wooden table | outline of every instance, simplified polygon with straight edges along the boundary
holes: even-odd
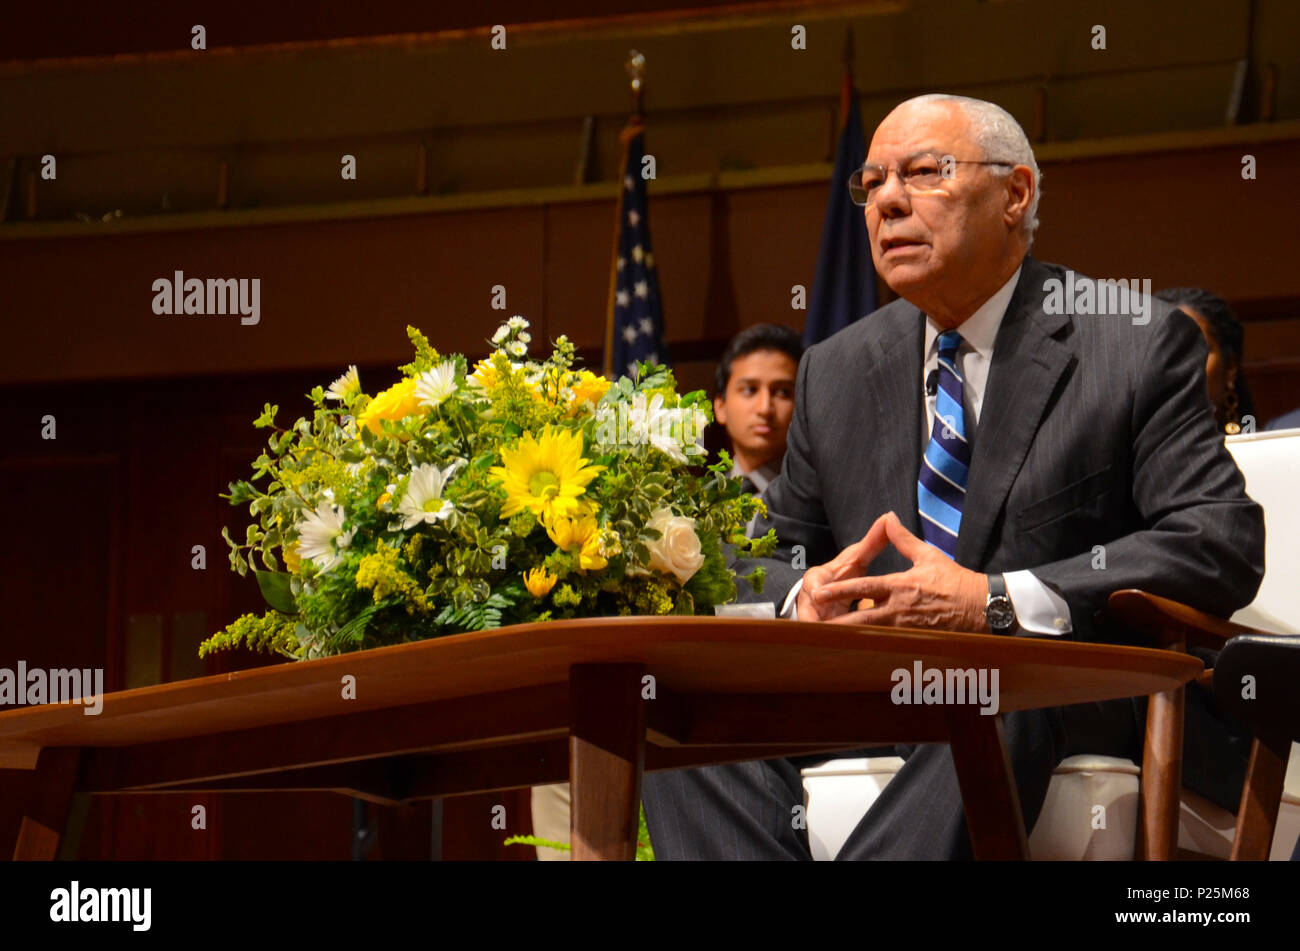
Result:
[[[37,794],[21,821],[15,859],[68,857],[90,795],[148,792],[331,790],[379,803],[395,804],[478,791],[571,781],[574,859],[633,859],[642,772],[898,743],[951,742],[976,858],[1027,858],[1026,833],[1003,740],[1001,715],[982,715],[976,705],[896,705],[889,700],[896,668],[997,668],[1002,712],[1158,693],[1188,682],[1203,669],[1199,659],[1167,651],[1009,637],[772,620],[638,617],[592,619],[524,625],[107,694],[99,716],[85,716],[81,706],[38,706],[0,712],[0,769],[37,770]],[[345,698],[350,677],[356,698]]]

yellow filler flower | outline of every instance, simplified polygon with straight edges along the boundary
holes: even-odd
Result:
[[[560,516],[569,516],[579,509],[577,498],[585,493],[587,486],[605,467],[588,465],[589,461],[582,457],[582,437],[579,432],[562,430],[547,426],[537,439],[530,433],[525,433],[515,448],[502,448],[503,466],[492,467],[489,472],[503,482],[508,499],[500,514],[506,518],[526,509],[544,521]]]

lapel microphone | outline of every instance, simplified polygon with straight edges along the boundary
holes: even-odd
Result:
[[[925,392],[928,397],[933,397],[937,395],[938,379],[938,371],[937,368],[930,371],[925,381]]]

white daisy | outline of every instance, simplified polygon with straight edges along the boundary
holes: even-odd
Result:
[[[516,315],[510,318],[507,322],[507,326],[511,329],[516,330],[524,330],[530,326],[529,322],[522,316]]]
[[[414,392],[415,396],[419,398],[421,406],[435,407],[456,392],[455,365],[452,361],[446,361],[421,374]]]
[[[511,355],[517,357],[523,357],[527,351],[526,345],[518,339],[509,343],[505,347],[506,351]]]
[[[355,365],[349,365],[348,370],[341,376],[333,382],[325,394],[327,398],[342,401],[360,391],[359,374]]]
[[[497,330],[491,338],[491,342],[494,344],[500,344],[506,337],[509,333],[509,327],[503,323]]]
[[[407,489],[398,507],[398,513],[406,517],[402,524],[402,530],[408,530],[422,523],[430,523],[447,518],[453,510],[453,505],[440,496],[459,464],[455,463],[442,470],[432,464],[424,463],[412,470]]]
[[[301,557],[309,559],[315,563],[321,573],[326,573],[338,565],[342,559],[341,550],[349,546],[356,529],[343,532],[345,513],[342,506],[333,505],[328,501],[322,501],[314,512],[306,517],[299,527],[298,552]]]

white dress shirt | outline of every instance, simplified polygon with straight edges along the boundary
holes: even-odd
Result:
[[[978,426],[996,335],[1020,275],[1018,268],[1007,282],[957,328],[963,339],[957,355],[958,366],[963,378],[963,395],[968,425]],[[1035,634],[1058,635],[1072,631],[1069,609],[1064,600],[1027,570],[1004,572],[1008,593],[1021,628]],[[938,366],[937,338],[944,330],[927,315],[920,391],[925,394],[925,380]],[[917,453],[923,452],[932,432],[935,398],[926,396],[925,429]],[[797,619],[795,604],[802,580],[790,590],[782,609],[781,617]]]

